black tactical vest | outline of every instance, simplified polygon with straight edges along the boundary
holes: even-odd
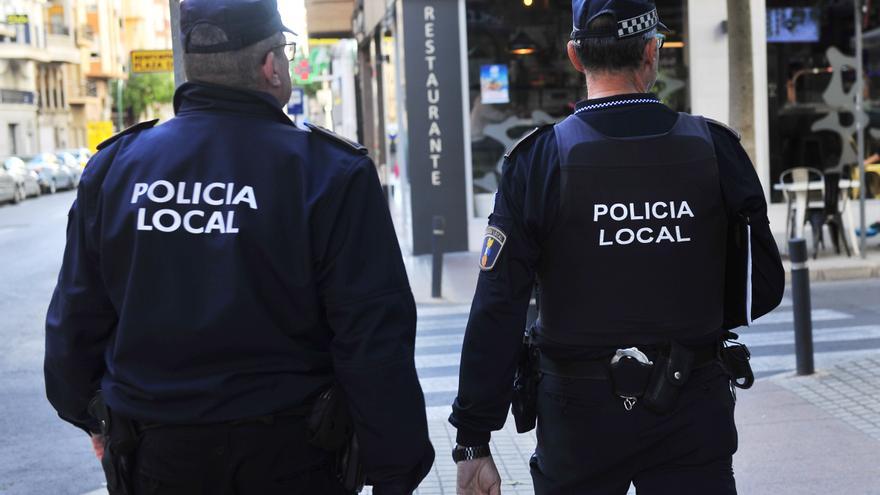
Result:
[[[658,135],[623,138],[604,136],[575,114],[555,126],[561,164],[561,194],[560,217],[543,247],[538,273],[541,294],[539,339],[566,346],[621,346],[696,339],[719,330],[722,326],[727,218],[720,188],[718,167],[710,132],[704,118],[681,114],[670,132]]]

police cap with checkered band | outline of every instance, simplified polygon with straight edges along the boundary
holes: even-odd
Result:
[[[572,40],[588,38],[613,38],[621,39],[638,35],[655,28],[662,30],[669,30],[660,20],[654,0],[572,0],[573,18],[573,30],[571,36]],[[611,15],[615,20],[615,26],[598,30],[588,30],[589,23],[603,15]]]
[[[181,32],[183,36],[184,52],[189,53],[214,53],[236,51],[266,39],[274,34],[282,32],[296,34],[284,25],[277,6],[277,0],[184,0],[181,4]],[[229,40],[224,42],[207,46],[193,46],[189,41],[193,30],[200,25],[210,25],[221,29]]]

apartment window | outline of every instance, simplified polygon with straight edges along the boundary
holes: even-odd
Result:
[[[8,132],[10,149],[12,155],[18,155],[19,152],[17,136],[18,124],[12,123],[8,125]]]

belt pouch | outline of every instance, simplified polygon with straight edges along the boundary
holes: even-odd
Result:
[[[747,347],[741,344],[734,344],[723,348],[720,352],[721,361],[726,373],[730,376],[733,381],[733,385],[738,388],[747,389],[753,385],[755,380],[753,371],[750,365],[750,353]]]
[[[328,452],[338,452],[350,439],[353,434],[353,426],[350,414],[337,386],[333,386],[321,394],[315,404],[307,423],[307,432],[309,443]]]
[[[610,373],[614,394],[623,398],[639,398],[643,396],[652,376],[652,372],[655,367],[650,364],[640,362],[632,357],[623,357],[610,365]]]
[[[689,378],[694,360],[694,353],[685,347],[675,342],[671,342],[668,353],[658,355],[655,361],[654,371],[643,399],[645,406],[652,411],[659,414],[669,413],[674,407],[682,388]]]
[[[534,429],[536,425],[537,415],[537,391],[539,379],[538,363],[539,357],[538,348],[531,342],[530,333],[526,332],[521,350],[513,384],[514,391],[511,404],[511,408],[515,421],[517,433],[525,433]]]
[[[101,422],[102,434],[104,438],[104,453],[101,462],[107,481],[107,488],[109,495],[129,495],[133,493],[131,485],[132,481],[133,455],[137,447],[139,437],[132,421],[119,415],[110,409],[104,401],[102,393],[99,390],[88,406],[89,413]]]

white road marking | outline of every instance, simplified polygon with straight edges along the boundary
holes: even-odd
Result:
[[[467,318],[459,318],[455,319],[435,320],[421,321],[417,323],[417,333],[426,331],[443,330],[454,330],[456,329],[464,331],[467,323]]]
[[[423,336],[417,336],[416,341],[416,350],[441,346],[461,345],[464,337],[463,334],[457,334],[455,335]]]
[[[421,356],[417,355],[415,357],[415,364],[418,369],[422,369],[452,366],[458,366],[460,363],[460,353],[450,353],[446,354],[426,355]]]
[[[794,319],[793,311],[775,311],[756,320],[752,324],[752,326],[793,323]],[[829,321],[850,319],[855,316],[835,310],[825,309],[812,310],[812,319],[814,322],[821,321]]]
[[[470,305],[438,305],[434,306],[418,306],[417,313],[419,317],[455,315],[467,315],[470,310]]]

